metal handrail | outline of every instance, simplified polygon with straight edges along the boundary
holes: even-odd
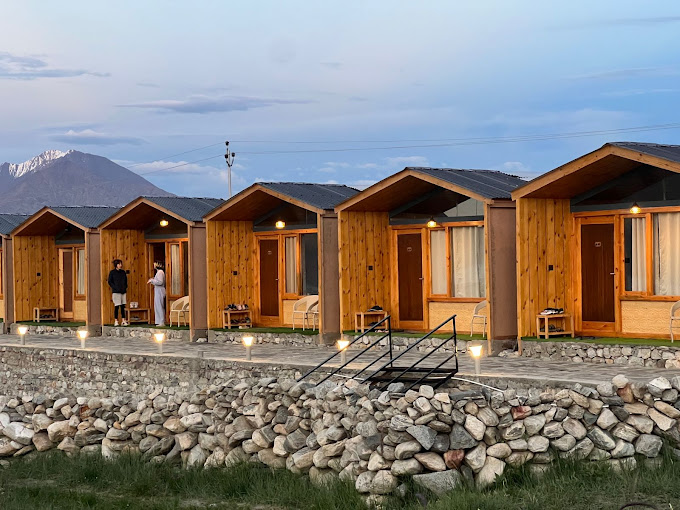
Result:
[[[391,315],[388,315],[365,331],[359,336],[352,340],[345,350],[349,349],[353,345],[358,341],[365,337],[372,332],[376,332],[381,325],[387,323],[387,332],[367,347],[363,349],[356,355],[334,370],[321,381],[317,384],[323,382],[338,372],[386,338],[388,337],[389,349],[360,372],[362,372],[384,357],[385,355],[389,354],[390,360],[385,366],[390,365],[393,351],[392,340]],[[299,382],[303,380],[337,356],[343,351],[337,351],[329,357],[307,372],[296,381]]]
[[[399,375],[400,376],[410,370],[422,361],[453,338],[455,347],[454,352],[457,350],[457,344],[455,320],[456,315],[452,315],[438,326],[419,339],[397,356],[393,358],[368,376],[368,380],[383,370],[389,365],[393,365],[393,362],[399,359],[431,336],[437,331],[446,325],[448,322],[453,321],[453,333],[451,337],[447,339],[424,357],[416,362]]]

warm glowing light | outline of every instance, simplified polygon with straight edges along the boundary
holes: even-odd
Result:
[[[337,342],[337,346],[340,351],[343,351],[349,347],[350,341],[348,340],[338,340]]]
[[[18,333],[23,336],[24,335],[28,332],[28,327],[23,325],[18,327]]]
[[[427,227],[429,228],[433,228],[437,227],[437,222],[433,219],[435,218],[430,218],[430,219],[427,223]]]
[[[167,219],[163,219],[160,221],[160,225],[161,227],[165,227],[169,225],[169,221]]]
[[[86,339],[88,335],[88,331],[86,330],[78,330],[77,335],[78,333],[78,337],[82,340],[84,340]]]
[[[161,343],[165,340],[165,334],[163,333],[156,333],[153,335],[156,342]]]
[[[250,336],[244,336],[242,339],[244,346],[248,347],[252,346],[254,339],[254,337]]]
[[[636,203],[635,202],[631,208],[630,207],[630,212],[633,214],[638,214],[642,211],[641,210],[640,206]]]
[[[279,221],[276,221],[275,226],[277,229],[281,229],[285,228],[285,222],[281,220],[277,220]]]
[[[483,347],[482,345],[474,345],[469,347],[471,354],[474,358],[478,358],[481,357],[482,353]]]

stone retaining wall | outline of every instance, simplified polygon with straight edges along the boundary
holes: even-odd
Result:
[[[136,338],[140,337],[147,338],[152,338],[154,334],[160,332],[165,333],[167,339],[174,339],[181,340],[186,342],[190,342],[190,331],[188,330],[169,329],[134,326],[121,327],[107,326],[102,326],[102,336],[108,337],[127,338],[131,337]]]
[[[18,327],[23,325],[28,327],[28,331],[27,335],[46,335],[70,337],[77,338],[77,331],[81,328],[77,327],[43,325],[32,325],[17,323],[12,323],[9,328],[11,334],[18,335]]]
[[[599,363],[620,365],[643,366],[661,368],[680,368],[680,347],[657,346],[608,345],[580,342],[543,342],[528,341],[523,342],[522,357],[581,363]],[[511,354],[501,352],[501,356]]]
[[[664,443],[675,446],[680,438],[680,376],[670,381],[660,376],[646,385],[631,384],[623,375],[595,388],[578,385],[548,389],[541,383],[527,389],[492,390],[468,384],[437,390],[425,385],[417,391],[406,391],[402,384],[392,384],[386,392],[352,380],[328,381],[320,385],[294,382],[295,368],[160,356],[127,356],[78,351],[4,347],[0,349],[0,389],[0,457],[6,458],[55,448],[71,453],[81,452],[113,457],[125,451],[138,452],[149,460],[198,467],[220,466],[238,461],[256,460],[269,466],[307,474],[317,483],[337,477],[353,481],[360,492],[379,496],[395,490],[404,476],[413,475],[416,482],[436,492],[446,491],[468,478],[481,487],[490,483],[509,466],[530,465],[533,471],[543,471],[557,457],[610,462],[617,470],[632,467],[641,459],[657,459]]]

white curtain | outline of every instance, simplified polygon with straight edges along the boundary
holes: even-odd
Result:
[[[453,297],[485,297],[485,260],[484,237],[484,227],[455,227],[451,229],[452,267]]]
[[[181,283],[182,279],[182,270],[180,262],[180,246],[177,244],[170,244],[170,259],[171,283],[170,294],[176,296],[182,294],[182,287]]]
[[[436,295],[443,294],[447,294],[446,259],[446,230],[434,230],[430,232],[430,250],[431,272],[431,292]]]
[[[77,253],[77,262],[76,285],[76,294],[81,295],[85,295],[85,249],[78,249],[76,253]]]
[[[286,293],[293,294],[297,294],[297,281],[296,258],[296,243],[297,239],[294,237],[285,237],[285,283]]]
[[[632,247],[631,260],[631,291],[636,292],[643,292],[647,290],[646,273],[646,218],[631,218],[631,243]]]
[[[654,216],[654,248],[655,294],[659,295],[680,296],[680,213],[659,213]]]

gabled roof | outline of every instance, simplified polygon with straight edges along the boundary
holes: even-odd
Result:
[[[118,211],[119,207],[89,206],[60,206],[58,207],[49,207],[50,210],[60,214],[64,217],[81,227],[90,228],[95,228]]]
[[[489,204],[495,200],[509,200],[513,190],[526,182],[518,177],[498,171],[490,170],[474,170],[443,168],[417,167],[406,167],[401,171],[382,180],[343,202],[336,207],[336,211],[347,210],[363,210],[388,211],[399,205],[422,196],[439,187]],[[371,205],[367,204],[370,199]]]
[[[680,173],[680,145],[669,145],[635,142],[610,142],[595,150],[558,167],[538,177],[518,188],[512,194],[513,199],[526,198],[571,198],[615,179],[631,171],[646,165],[673,172]]]
[[[182,197],[142,197],[188,221],[195,222],[200,222],[206,214],[224,202],[224,199],[214,198]]]
[[[7,236],[19,225],[25,221],[28,217],[28,215],[10,214],[0,214],[0,235]]]
[[[260,182],[250,186],[205,215],[205,221],[213,219],[247,221],[254,220],[285,202],[319,214],[332,211],[335,206],[350,197],[356,195],[359,191],[346,185],[306,183],[278,182]]]

